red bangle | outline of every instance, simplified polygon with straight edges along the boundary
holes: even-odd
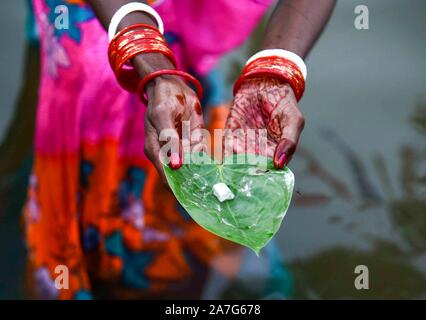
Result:
[[[111,64],[117,59],[118,59],[120,54],[127,49],[132,47],[130,45],[135,43],[144,41],[148,43],[153,43],[162,44],[166,47],[165,41],[159,37],[151,36],[144,33],[133,35],[124,35],[120,40],[113,44],[110,44],[108,51],[109,60]]]
[[[135,24],[124,28],[117,33],[111,41],[110,44],[112,43],[113,44],[125,34],[126,34],[130,31],[137,29],[149,29],[154,31],[160,35],[162,36],[159,30],[155,27],[147,24],[141,23],[137,24]]]
[[[126,45],[130,42],[137,40],[143,39],[165,43],[165,38],[159,33],[152,30],[144,29],[146,30],[130,30],[117,39],[114,38],[111,42],[108,49],[108,54],[110,55],[122,49]]]
[[[292,62],[281,57],[263,57],[253,61],[245,67],[241,76],[234,85],[234,94],[236,94],[242,84],[246,80],[261,77],[273,77],[282,80],[290,85],[296,97],[297,101],[299,101],[303,95],[305,87],[305,83],[303,75],[297,66]]]
[[[234,86],[234,95],[237,93],[240,87],[245,80],[264,77],[273,77],[282,80],[290,85],[298,102],[302,98],[304,90],[304,84],[300,84],[290,78],[286,75],[277,70],[262,69],[258,69],[246,73],[241,76],[236,82]]]
[[[140,82],[137,90],[140,98],[142,102],[146,105],[148,104],[147,98],[145,96],[145,90],[146,86],[150,81],[159,76],[166,75],[174,75],[179,76],[183,78],[194,85],[196,89],[198,97],[200,100],[202,99],[203,91],[201,84],[196,78],[186,72],[178,70],[171,70],[165,69],[163,70],[159,70],[152,73],[143,78]]]
[[[112,66],[115,71],[121,68],[126,63],[137,55],[144,53],[159,52],[164,54],[171,61],[173,65],[176,65],[176,60],[170,48],[163,43],[149,39],[139,39],[128,43],[127,45],[123,46],[121,50],[118,50],[115,56],[112,56]]]
[[[145,24],[136,24],[127,27],[122,30],[114,36],[109,45],[108,49],[108,53],[111,65],[113,65],[114,60],[117,58],[118,52],[122,50],[123,46],[127,45],[131,41],[135,40],[138,38],[147,38],[165,42],[164,38],[159,31],[155,27]],[[136,30],[141,29],[143,30]]]
[[[151,43],[147,43],[143,41],[139,41],[141,42],[129,43],[130,49],[123,48],[124,52],[123,54],[118,53],[119,59],[117,59],[113,68],[117,79],[120,85],[125,89],[131,92],[136,92],[140,78],[138,74],[135,69],[131,66],[127,68],[128,62],[135,57],[140,54],[149,53],[160,53],[166,56],[175,68],[177,63],[174,56],[172,51],[166,46],[161,44]]]
[[[108,49],[109,61],[119,84],[126,90],[132,92],[136,92],[140,78],[137,72],[129,62],[139,54],[150,53],[160,53],[165,55],[170,60],[174,67],[176,67],[176,60],[171,50],[167,45],[166,41],[157,28],[146,24],[136,24],[125,28],[115,35],[110,44]]]
[[[115,47],[109,50],[109,61],[111,66],[115,71],[118,61],[123,59],[127,61],[128,60],[127,56],[133,52],[143,49],[150,49],[154,48],[159,49],[164,49],[164,51],[171,51],[166,44],[162,41],[157,39],[147,38],[132,38],[131,40],[126,37],[115,49]],[[173,61],[175,60],[173,56],[169,57]]]

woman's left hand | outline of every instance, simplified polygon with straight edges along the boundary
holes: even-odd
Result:
[[[290,161],[295,151],[302,131],[304,127],[304,118],[297,105],[297,102],[292,89],[288,84],[273,78],[258,78],[245,80],[234,97],[234,101],[229,114],[226,125],[226,129],[230,129],[225,135],[234,134],[235,139],[232,148],[225,147],[225,156],[229,155],[229,152],[238,153],[251,147],[247,145],[249,139],[245,139],[240,138],[234,133],[236,129],[241,129],[246,132],[249,129],[266,129],[267,135],[266,148],[255,147],[256,153],[273,158],[275,167],[280,170]]]

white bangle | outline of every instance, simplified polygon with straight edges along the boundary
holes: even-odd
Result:
[[[303,76],[305,81],[306,81],[307,75],[307,68],[302,58],[293,52],[281,49],[268,49],[260,51],[251,57],[250,57],[246,64],[246,65],[259,58],[266,57],[276,56],[281,57],[290,61],[297,65],[297,66],[300,70]]]
[[[162,20],[159,14],[151,7],[149,5],[138,2],[133,2],[122,6],[115,13],[112,18],[108,29],[108,33],[109,41],[113,39],[117,31],[118,26],[124,17],[129,14],[136,11],[140,11],[148,14],[156,21],[159,31],[164,35],[164,25]]]

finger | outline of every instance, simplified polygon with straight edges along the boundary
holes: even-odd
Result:
[[[153,163],[163,182],[167,184],[167,180],[164,173],[163,166],[160,160],[160,147],[157,133],[155,129],[146,116],[145,118],[145,137],[144,150],[145,154],[149,160]]]
[[[159,155],[162,158],[168,157],[170,167],[174,170],[180,168],[183,163],[183,157],[181,145],[181,138],[177,129],[181,124],[182,115],[180,113],[174,116],[174,106],[170,105],[167,103],[160,104],[162,105],[152,106],[153,110],[149,115],[149,121],[156,132],[160,146]]]
[[[282,169],[288,164],[292,157],[296,149],[296,143],[290,140],[284,138],[277,144],[274,155],[274,165],[276,169]]]
[[[278,143],[275,150],[274,157],[274,165],[277,169],[281,169],[288,164],[296,150],[297,145],[302,131],[304,127],[304,120],[302,115],[298,109],[294,109],[297,110],[291,113],[292,114],[287,114],[287,120],[282,128],[281,139]]]
[[[186,117],[190,119],[190,129],[192,130],[200,128],[204,128],[204,123],[203,116],[200,103],[199,102],[197,98],[193,106],[190,110],[190,113],[188,117]]]
[[[222,144],[222,153],[223,157],[228,157],[234,154],[247,152],[250,148],[255,150],[256,146],[247,145],[246,138],[249,128],[256,129],[256,114],[255,110],[257,107],[257,102],[253,100],[253,96],[240,90],[235,96],[227,118]]]
[[[200,104],[197,98],[194,104],[194,108],[193,108],[189,118],[190,120],[190,140],[189,142],[190,152],[203,152],[207,153],[208,150],[207,145],[208,132],[205,128]]]

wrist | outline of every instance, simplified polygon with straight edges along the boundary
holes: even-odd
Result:
[[[307,73],[307,68],[305,63],[303,59],[295,52],[282,49],[273,48],[269,48],[260,51],[255,54],[249,58],[246,64],[247,65],[256,60],[260,58],[277,57],[290,61],[295,64],[300,71],[303,75],[304,80],[306,81]]]
[[[146,105],[148,104],[148,100],[146,96],[147,92],[146,91],[147,85],[151,83],[154,79],[158,78],[160,79],[151,84],[150,95],[151,93],[151,99],[154,98],[153,94],[159,94],[163,96],[169,96],[175,92],[186,95],[191,95],[195,92],[184,82],[190,82],[194,87],[197,93],[198,99],[202,100],[203,90],[201,83],[193,76],[186,72],[179,70],[174,70],[162,69],[154,72],[143,78],[139,83],[137,90],[142,102]]]
[[[171,50],[167,45],[165,39],[160,33],[158,29],[147,24],[140,23],[130,26],[122,30],[114,36],[109,45],[108,50],[109,61],[117,80],[122,88],[130,92],[137,92],[140,80],[160,70],[165,70],[174,71],[176,64],[176,60]],[[134,66],[129,68],[128,63],[130,63]]]
[[[166,57],[160,53],[150,53],[148,54],[143,54],[136,56],[132,61],[135,68],[141,79],[158,70],[170,69],[174,70],[175,68],[171,61]],[[155,88],[157,85],[165,82],[173,76],[163,75],[165,76],[160,76],[153,79],[146,85],[146,93],[150,101],[154,96]]]
[[[175,67],[171,61],[164,55],[160,53],[147,53],[145,54],[141,54],[135,57],[132,62],[141,79],[152,73],[156,71],[165,69],[174,71]]]
[[[153,100],[157,91],[156,89],[159,88],[171,85],[176,85],[178,84],[182,86],[187,84],[178,76],[172,75],[163,75],[156,77],[153,79],[146,85],[145,90],[148,100]]]
[[[297,64],[292,61],[294,53],[283,50],[264,50],[251,57],[243,70],[242,74],[236,82],[234,86],[234,95],[238,92],[241,85],[248,79],[263,78],[277,79],[290,85],[295,96],[298,102],[301,98],[305,88],[305,82],[306,68],[302,68],[297,65],[299,64],[304,66],[303,60],[296,56],[300,60]]]

